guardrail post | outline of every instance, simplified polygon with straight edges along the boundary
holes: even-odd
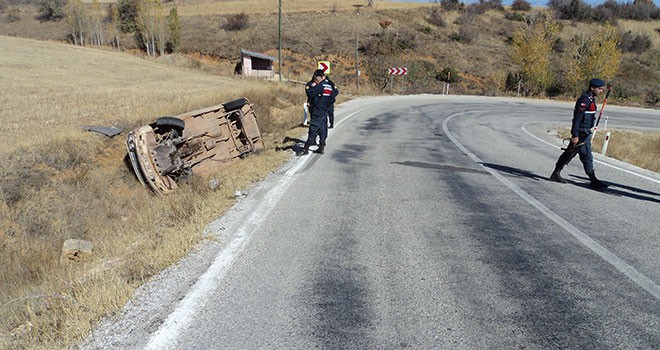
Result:
[[[602,155],[606,155],[606,152],[608,145],[611,133],[609,131],[607,132],[606,133],[605,138],[603,142],[603,145],[601,153]]]

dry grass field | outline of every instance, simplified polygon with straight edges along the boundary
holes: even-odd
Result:
[[[301,87],[224,78],[120,53],[0,36],[0,61],[1,121],[0,136],[5,141],[1,151],[0,194],[0,349],[49,349],[66,348],[80,339],[101,316],[113,313],[124,304],[137,286],[150,276],[183,256],[201,239],[202,227],[232,205],[236,189],[244,190],[278,166],[289,154],[273,150],[286,133],[299,135],[304,130],[295,128],[300,121],[299,102],[303,99]],[[115,125],[127,131],[158,116],[178,113],[231,100],[246,95],[254,104],[267,147],[265,152],[251,157],[218,176],[221,185],[212,191],[204,180],[196,179],[171,196],[157,198],[141,187],[124,163],[125,149],[123,135],[111,138],[81,130],[80,125]],[[95,245],[93,253],[76,262],[61,257],[62,243],[69,238],[89,240]]]
[[[232,205],[235,191],[246,189],[288,159],[288,153],[274,151],[284,137],[301,135],[299,104],[303,99],[301,86],[236,78],[231,75],[239,48],[245,48],[277,56],[277,1],[247,0],[200,2],[192,0],[179,3],[186,55],[171,55],[152,60],[106,49],[77,47],[62,43],[0,36],[0,137],[4,140],[0,153],[0,288],[0,349],[66,349],[77,343],[102,316],[114,314],[146,279],[189,252],[202,239],[202,228]],[[446,14],[447,27],[430,30],[424,18],[431,4],[374,2],[374,7],[356,14],[355,1],[335,0],[325,2],[282,0],[286,30],[283,73],[289,78],[306,81],[320,58],[333,61],[333,79],[342,85],[342,99],[356,92],[354,82],[354,45],[356,34],[362,43],[383,30],[377,22],[384,19],[393,21],[388,30],[397,33],[412,33],[419,46],[412,62],[433,61],[440,67],[452,66],[464,72],[464,80],[458,88],[466,93],[495,94],[489,87],[499,86],[511,62],[502,52],[513,25],[498,15],[485,17],[475,24],[480,33],[471,46],[448,39],[449,34],[459,29],[455,14]],[[267,148],[265,152],[251,156],[217,176],[222,186],[211,190],[204,179],[194,179],[170,196],[156,198],[138,184],[123,160],[126,154],[123,135],[109,138],[81,130],[80,125],[118,126],[126,131],[165,115],[172,115],[245,96],[253,102]],[[29,21],[35,10],[26,7],[23,20],[10,24],[0,22],[0,33],[60,41],[65,34],[62,23]],[[619,152],[617,142],[610,143],[609,154],[657,171],[660,148],[657,134],[635,138],[647,142]],[[62,243],[69,238],[86,239],[95,245],[92,253],[76,261],[61,258]],[[226,14],[248,12],[252,25],[248,30],[234,33],[218,30]],[[370,83],[366,70],[360,94],[381,93],[378,87]],[[653,33],[657,24],[639,25],[623,23],[631,29]],[[410,62],[398,57],[387,63],[393,65]]]

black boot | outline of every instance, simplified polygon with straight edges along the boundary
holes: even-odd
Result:
[[[302,150],[296,153],[297,157],[298,156],[308,155],[309,154],[308,150],[308,146],[305,146]]]
[[[325,144],[322,144],[313,152],[319,154],[324,154],[324,150]]]
[[[560,183],[566,183],[567,181],[562,177],[561,177],[560,173],[563,168],[563,166],[558,163],[557,163],[555,168],[553,172],[549,178],[552,182],[553,181]]]
[[[607,188],[609,185],[603,182],[596,178],[595,173],[593,171],[586,174],[589,176],[590,182],[590,186],[592,189],[599,190]]]

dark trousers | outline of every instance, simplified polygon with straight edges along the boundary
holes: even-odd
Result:
[[[583,137],[580,135],[577,145],[569,145],[566,149],[560,156],[557,162],[557,167],[560,169],[566,165],[578,154],[583,165],[585,173],[589,174],[594,172],[593,162],[593,158],[591,146],[591,136],[587,135]]]
[[[329,125],[334,126],[334,103],[332,103],[329,108],[328,111],[328,117]]]
[[[312,145],[316,143],[317,136],[321,137],[320,138],[320,146],[325,146],[328,130],[327,119],[325,115],[324,116],[312,115],[308,132],[308,136],[304,147],[307,149]]]

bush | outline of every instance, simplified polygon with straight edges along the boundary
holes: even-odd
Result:
[[[464,3],[458,0],[441,0],[440,2],[441,6],[444,10],[451,11],[462,11],[465,7]]]
[[[460,81],[460,77],[458,73],[450,67],[446,67],[439,73],[435,76],[436,80],[437,80],[449,83],[455,83],[459,81]]]
[[[227,21],[221,28],[227,31],[238,31],[246,29],[249,27],[249,19],[248,15],[244,13],[234,15],[230,15],[227,17]]]
[[[616,11],[611,8],[600,5],[593,10],[591,16],[593,21],[600,23],[609,23],[615,25],[617,21]]]
[[[7,15],[7,20],[10,24],[11,23],[17,22],[21,20],[20,9],[16,7],[14,7],[6,11]]]
[[[427,19],[427,22],[436,26],[441,27],[446,27],[446,23],[443,18],[442,18],[440,9],[434,6],[431,10]]]
[[[586,20],[591,18],[591,14],[592,8],[581,0],[550,0],[547,5],[555,13],[555,17],[559,19],[570,20]]]
[[[526,21],[526,17],[523,13],[517,12],[508,12],[504,15],[507,20],[519,22],[524,22]]]
[[[525,0],[514,0],[510,8],[514,11],[530,11],[531,7],[530,3]]]
[[[518,90],[519,82],[521,81],[522,77],[520,73],[507,72],[507,76],[505,82],[505,90],[508,91],[516,91]]]
[[[552,45],[553,50],[558,53],[562,53],[565,52],[566,44],[561,38],[557,38]]]
[[[67,1],[65,0],[39,0],[38,7],[39,16],[37,17],[41,20],[48,21],[54,21],[59,20],[63,18],[65,14],[65,8]]]
[[[656,107],[660,105],[660,96],[654,91],[648,91],[646,95],[645,102],[646,105],[650,107]]]
[[[649,50],[653,45],[651,38],[647,34],[643,34],[633,35],[631,31],[627,31],[629,32],[622,33],[621,36],[620,46],[623,51],[627,52],[631,52],[641,54]]]
[[[629,19],[633,20],[646,21],[650,20],[653,13],[657,11],[657,9],[653,3],[645,3],[640,2],[636,3],[627,3],[620,6],[619,18]]]

